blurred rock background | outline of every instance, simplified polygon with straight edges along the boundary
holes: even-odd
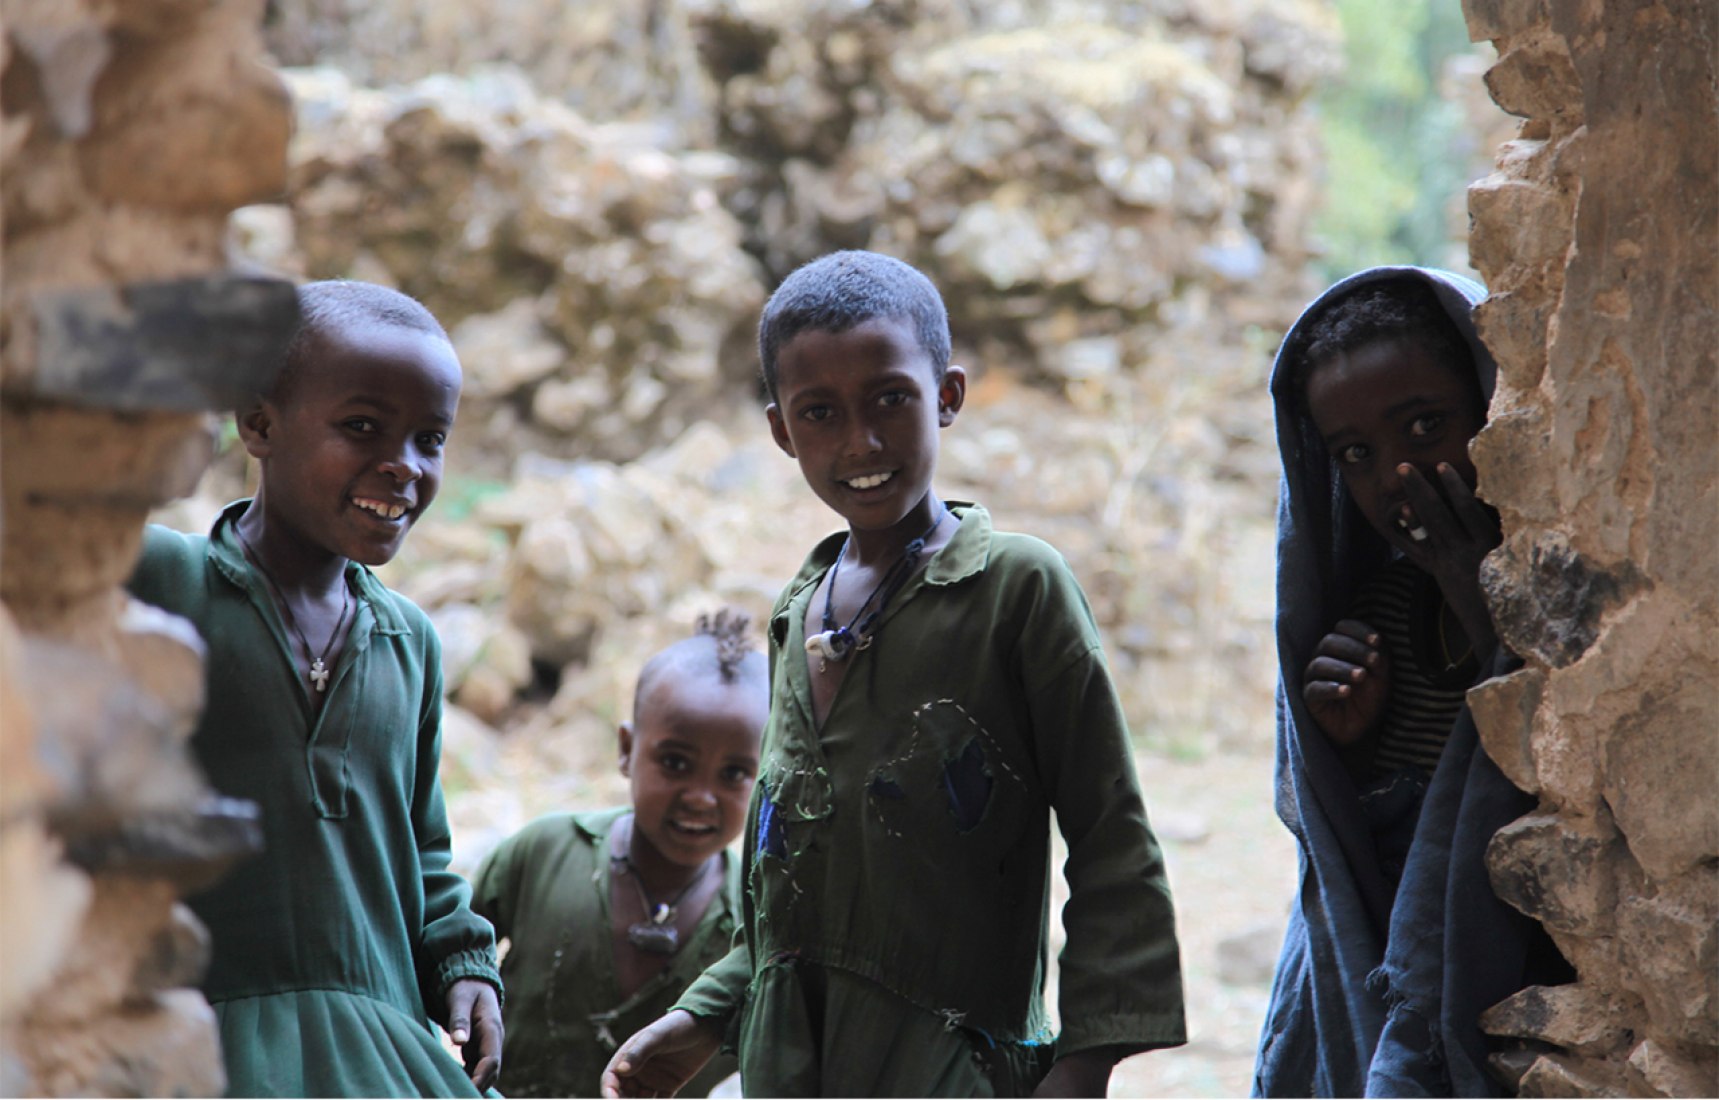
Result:
[[[355,277],[397,286],[428,303],[452,333],[467,379],[442,497],[384,577],[428,609],[445,640],[449,705],[445,773],[460,865],[468,870],[499,839],[541,812],[621,801],[612,737],[644,657],[687,632],[697,612],[732,603],[760,620],[808,547],[836,525],[766,434],[752,337],[759,305],[796,265],[837,247],[873,247],[920,265],[948,298],[958,359],[975,380],[967,409],[945,436],[939,488],[1061,548],[1091,597],[1140,750],[1140,775],[1172,865],[1189,979],[1191,1044],[1123,1064],[1115,1095],[1238,1095],[1246,1092],[1270,971],[1295,875],[1294,847],[1271,813],[1272,575],[1276,458],[1264,381],[1277,340],[1305,301],[1336,273],[1387,259],[1463,264],[1460,187],[1483,170],[1498,125],[1455,7],[1250,0],[654,0],[522,0],[497,8],[424,0],[275,0],[265,29],[298,111],[286,195],[234,215],[233,250],[261,268],[302,278]],[[230,442],[198,493],[164,518],[196,530],[246,485],[242,452]]]

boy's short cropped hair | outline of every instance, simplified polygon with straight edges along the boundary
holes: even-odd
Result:
[[[429,310],[415,299],[397,290],[371,283],[353,280],[327,280],[300,285],[297,293],[300,315],[299,323],[288,346],[280,380],[288,379],[314,350],[319,340],[344,326],[365,323],[396,327],[449,340],[446,331]]]
[[[1432,289],[1415,279],[1394,279],[1366,285],[1328,305],[1307,327],[1295,351],[1294,368],[1295,393],[1303,394],[1307,378],[1313,367],[1378,340],[1403,341],[1416,346],[1462,378],[1475,377],[1473,354]]]
[[[903,261],[874,252],[850,250],[832,253],[799,267],[778,287],[764,307],[759,327],[759,350],[764,384],[772,402],[777,401],[777,358],[782,348],[803,331],[817,331],[839,334],[878,317],[900,317],[912,322],[918,341],[931,360],[935,380],[941,384],[952,353],[947,311],[938,290],[924,274]]]

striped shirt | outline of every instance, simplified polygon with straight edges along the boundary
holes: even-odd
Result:
[[[1377,630],[1390,659],[1390,693],[1371,768],[1376,777],[1411,768],[1430,774],[1436,767],[1446,741],[1478,671],[1478,662],[1433,578],[1405,558],[1392,561],[1364,585],[1349,616]]]

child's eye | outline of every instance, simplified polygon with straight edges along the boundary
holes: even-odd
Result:
[[[445,446],[447,435],[441,432],[426,432],[418,434],[418,445],[425,450],[431,452],[438,452]]]
[[[1338,462],[1344,464],[1354,464],[1364,461],[1371,453],[1370,448],[1364,444],[1356,443],[1339,448],[1334,455]]]
[[[879,399],[879,404],[886,407],[892,407],[904,404],[909,400],[911,395],[905,391],[898,391],[885,392]]]
[[[811,405],[801,410],[800,415],[802,419],[815,422],[821,422],[830,419],[834,414],[833,409],[826,405]]]
[[[670,752],[662,755],[659,759],[660,766],[666,771],[677,774],[683,773],[690,770],[691,764],[687,757],[679,753]]]
[[[353,417],[343,422],[343,427],[356,433],[365,434],[371,434],[377,431],[378,427],[375,421],[369,418],[359,417]]]
[[[1444,422],[1444,417],[1440,414],[1427,414],[1415,418],[1410,425],[1409,431],[1412,436],[1422,437],[1432,435]]]
[[[721,777],[724,782],[734,785],[750,783],[754,777],[751,769],[738,765],[730,765],[722,770]]]

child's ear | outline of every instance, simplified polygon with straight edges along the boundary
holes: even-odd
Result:
[[[630,778],[631,759],[634,743],[634,732],[631,722],[622,722],[618,728],[619,772],[625,777]]]
[[[766,414],[770,425],[772,437],[780,449],[790,458],[797,458],[786,428],[785,420],[779,406],[772,402],[766,409]]]
[[[951,364],[947,368],[938,388],[938,410],[940,427],[947,427],[951,425],[964,404],[967,382],[964,369],[958,365]]]
[[[275,411],[272,405],[261,397],[256,397],[247,405],[239,409],[235,415],[237,430],[249,455],[260,460],[268,455],[271,445],[271,435],[276,419]]]

